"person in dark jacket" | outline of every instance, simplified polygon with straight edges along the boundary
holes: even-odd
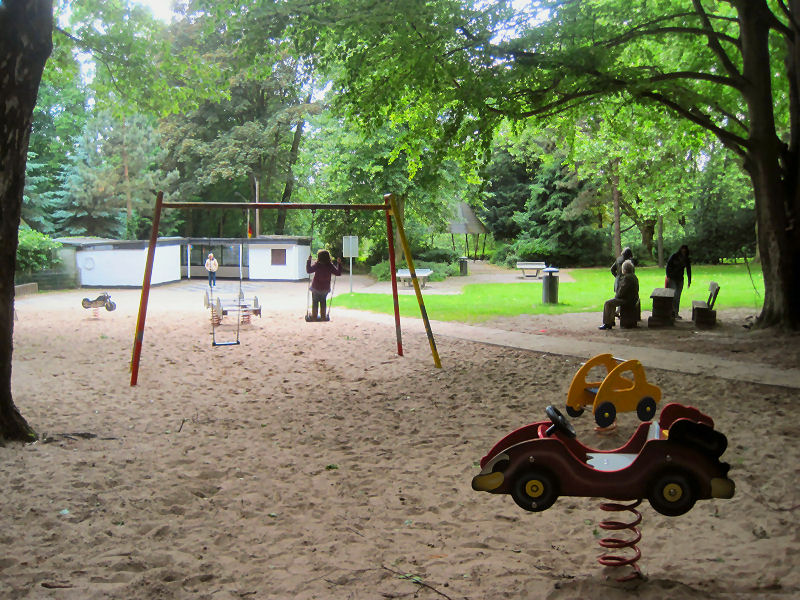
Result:
[[[608,330],[612,329],[615,323],[615,314],[617,307],[626,306],[634,307],[639,300],[639,284],[638,279],[634,273],[635,269],[632,260],[625,260],[622,264],[620,269],[621,273],[619,280],[619,284],[614,298],[608,300],[604,303],[603,314],[603,324],[598,328],[602,330]]]
[[[622,275],[621,266],[625,260],[629,260],[633,261],[633,254],[630,246],[623,249],[622,253],[611,267],[611,274],[615,276],[614,286],[614,290],[616,294],[619,282]]]
[[[673,253],[669,258],[666,264],[666,287],[674,289],[675,291],[673,299],[673,318],[678,319],[683,318],[679,316],[680,305],[680,300],[684,282],[684,270],[687,278],[687,287],[691,287],[691,266],[688,245],[682,245],[677,252]]]
[[[311,256],[307,257],[306,272],[310,274],[314,274],[310,285],[312,300],[312,312],[310,320],[315,321],[320,320],[327,320],[326,301],[327,296],[331,289],[331,279],[332,275],[341,276],[341,258],[338,259],[336,266],[332,263],[330,255],[327,250],[320,250],[317,255],[317,259],[312,265]]]

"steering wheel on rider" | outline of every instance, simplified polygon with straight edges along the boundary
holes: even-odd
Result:
[[[570,438],[576,438],[576,431],[568,419],[554,406],[551,405],[546,407],[546,413],[552,424],[545,432],[549,438],[554,432],[559,431]]]

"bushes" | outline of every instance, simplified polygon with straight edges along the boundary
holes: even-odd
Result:
[[[49,237],[26,226],[21,226],[18,233],[17,270],[22,273],[32,273],[51,268],[60,261],[54,254],[54,251],[61,247],[61,243],[54,241]]]
[[[414,261],[415,269],[431,269],[432,273],[429,277],[429,281],[441,281],[450,276],[455,276],[459,274],[459,268],[457,264],[422,261]],[[389,261],[384,261],[374,265],[371,269],[371,275],[379,281],[389,281],[391,278],[391,274]],[[407,268],[407,265],[403,262],[397,262],[397,268]]]

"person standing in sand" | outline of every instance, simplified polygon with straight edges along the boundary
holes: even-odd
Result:
[[[216,284],[216,273],[218,269],[218,262],[214,257],[213,253],[209,253],[208,257],[205,263],[205,267],[208,272],[209,287],[214,287]]]

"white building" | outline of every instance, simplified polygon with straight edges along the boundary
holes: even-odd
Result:
[[[307,279],[305,264],[310,252],[310,237],[265,236],[257,238],[162,238],[157,241],[151,284],[155,285],[179,281],[183,278],[204,278],[208,275],[204,266],[208,253],[213,253],[219,262],[218,277],[239,279],[241,254],[241,278],[255,280],[284,280],[293,281]],[[88,287],[138,287],[142,285],[149,241],[124,241],[96,238],[60,238],[63,248],[59,251],[66,272],[75,272],[78,285]]]
[[[141,287],[143,280],[147,254],[148,241],[126,241],[92,238],[62,238],[58,240],[64,246],[61,256],[67,270],[77,269],[77,282],[79,286],[94,287]],[[152,284],[166,283],[181,280],[180,261],[181,238],[162,238],[157,241],[152,278]]]

